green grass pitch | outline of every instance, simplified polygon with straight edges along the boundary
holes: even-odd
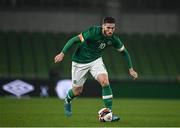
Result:
[[[159,127],[170,126],[180,126],[180,100],[150,99],[113,99],[113,109],[115,114],[120,116],[121,120],[118,122],[110,122],[102,123],[98,121],[97,116],[97,112],[103,105],[101,98],[80,98],[75,99],[72,103],[73,114],[72,117],[68,118],[64,116],[63,101],[56,98],[38,98],[22,99],[4,98],[0,97],[0,126],[32,126],[30,127],[37,126],[37,127],[44,126],[51,127],[56,126],[71,127],[69,126],[80,127],[84,126],[89,127],[124,127],[128,126],[131,127],[135,126],[140,127],[142,126],[147,127],[155,126]]]

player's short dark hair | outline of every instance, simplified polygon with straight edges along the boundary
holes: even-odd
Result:
[[[115,23],[115,19],[112,17],[104,17],[103,20],[103,24],[106,23]]]

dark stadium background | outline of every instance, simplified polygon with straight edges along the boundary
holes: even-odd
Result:
[[[180,100],[180,0],[0,0],[0,97],[3,98],[11,96],[11,94],[3,90],[3,85],[18,79],[33,85],[35,90],[27,94],[32,97],[39,97],[41,92],[40,86],[44,85],[48,87],[48,93],[50,97],[57,97],[55,90],[55,88],[57,81],[71,78],[71,56],[75,47],[70,50],[61,64],[54,64],[54,56],[62,49],[65,44],[71,37],[76,35],[83,31],[92,25],[100,25],[103,17],[108,16],[115,17],[117,26],[116,32],[120,37],[121,41],[125,44],[131,56],[135,70],[139,73],[139,78],[135,81],[129,77],[127,66],[120,53],[113,49],[107,49],[104,51],[103,58],[108,71],[113,92],[115,98],[134,98],[173,99]],[[101,97],[101,88],[95,80],[90,75],[84,87],[84,91],[81,97]]]
[[[155,127],[180,126],[180,51],[180,0],[0,0],[0,127],[6,126],[7,127],[29,127],[55,127],[59,126],[68,127],[128,127]],[[75,48],[74,47],[67,53],[63,62],[59,64],[54,64],[54,56],[59,53],[65,44],[71,37],[76,35],[83,31],[92,25],[100,25],[103,17],[111,16],[116,19],[117,27],[116,32],[130,53],[133,62],[134,68],[139,74],[139,78],[136,80],[131,79],[128,74],[128,68],[121,54],[112,48],[104,50],[103,59],[108,71],[113,92],[113,113],[117,114],[121,118],[119,122],[107,123],[100,123],[97,117],[97,113],[103,106],[101,95],[101,86],[94,80],[90,74],[88,79],[84,86],[83,94],[78,98],[73,100],[72,107],[73,115],[70,119],[65,117],[63,107],[65,102],[59,99],[55,91],[57,81],[71,78],[71,56]],[[4,90],[5,89],[16,92],[16,96]],[[27,93],[32,87],[26,84],[33,84],[34,90]],[[12,84],[11,82],[18,82]]]

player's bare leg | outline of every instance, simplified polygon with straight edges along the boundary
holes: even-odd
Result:
[[[102,96],[105,106],[106,107],[110,109],[111,111],[112,109],[112,100],[113,96],[111,88],[109,82],[108,75],[106,74],[99,74],[97,77],[97,81],[99,82],[102,87]],[[119,121],[120,118],[118,117],[119,116],[113,115],[112,120],[112,122]]]
[[[79,86],[81,87],[74,87],[71,89],[69,91],[65,99],[64,108],[65,114],[68,118],[69,117],[72,115],[71,102],[74,97],[78,96],[82,93],[83,87],[84,86]]]

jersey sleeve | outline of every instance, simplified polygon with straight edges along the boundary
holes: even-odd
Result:
[[[90,28],[78,35],[80,40],[82,41],[80,42],[89,41],[87,40],[92,40],[96,34],[95,35],[96,31],[94,27],[90,27]]]
[[[117,36],[114,40],[114,42],[113,47],[117,49],[119,51],[123,51],[125,49],[124,45],[118,37]]]

